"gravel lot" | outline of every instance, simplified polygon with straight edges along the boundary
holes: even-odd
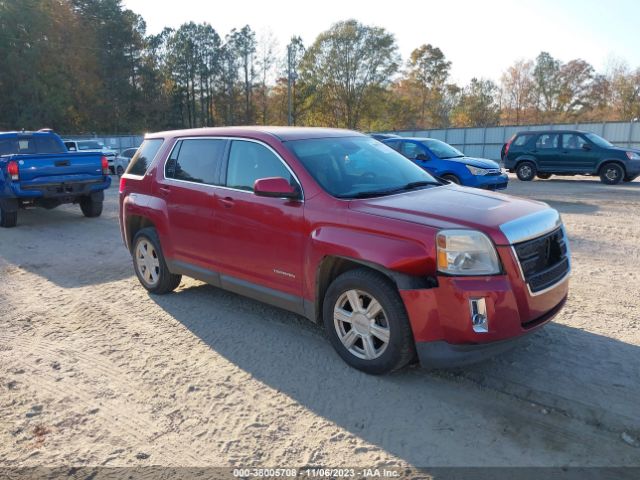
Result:
[[[161,297],[149,296],[135,278],[128,253],[122,245],[117,224],[117,188],[110,189],[102,218],[83,219],[79,207],[21,212],[18,229],[0,230],[0,466],[71,465],[259,466],[294,467],[309,465],[378,467],[387,466],[609,466],[640,465],[640,181],[613,187],[604,186],[594,179],[578,178],[521,183],[512,177],[508,193],[547,201],[562,213],[572,244],[574,266],[569,303],[553,323],[533,337],[527,346],[486,363],[457,372],[426,372],[414,367],[385,377],[370,377],[346,366],[325,340],[321,329],[300,317],[186,278],[175,294]]]

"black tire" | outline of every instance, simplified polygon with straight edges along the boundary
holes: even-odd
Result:
[[[539,179],[546,180],[550,178],[551,178],[552,174],[546,173],[538,173],[537,176]]]
[[[362,268],[348,271],[339,276],[332,282],[327,291],[323,303],[323,321],[326,332],[332,345],[347,364],[368,374],[385,374],[404,367],[415,358],[415,345],[412,332],[404,305],[394,284],[384,275],[369,269]],[[334,320],[334,311],[340,299],[353,290],[357,290],[364,296],[358,297],[362,302],[361,307],[366,308],[363,299],[367,296],[376,300],[382,308],[379,314],[383,316],[374,322],[384,321],[389,338],[384,349],[380,346],[380,355],[371,359],[360,358],[350,351],[341,341],[338,332],[340,328]],[[353,348],[360,348],[364,353],[364,338],[358,337],[353,343]],[[355,321],[351,323],[355,335]]]
[[[442,176],[443,179],[455,184],[460,185],[461,183],[459,179],[459,178],[452,174],[446,174]]]
[[[103,208],[103,201],[95,201],[89,196],[81,199],[80,203],[80,207],[85,217],[92,218],[98,217],[102,214]]]
[[[5,228],[11,228],[16,227],[17,223],[18,211],[8,211],[0,207],[0,227]]]
[[[519,180],[524,181],[530,181],[534,179],[537,173],[537,169],[534,163],[529,161],[525,161],[518,164],[516,170],[516,174]]]
[[[622,166],[616,163],[607,163],[602,166],[600,170],[600,178],[602,183],[609,185],[615,185],[621,183],[625,176],[625,172]]]
[[[137,232],[133,240],[132,257],[135,272],[140,282],[150,293],[157,294],[166,294],[171,292],[177,288],[181,282],[182,276],[170,272],[164,258],[156,230],[152,227],[148,227]],[[146,242],[152,246],[155,253],[149,252],[152,257],[156,259],[158,264],[156,268],[157,282],[152,282],[147,279],[139,264],[137,254],[139,245],[143,242]]]
[[[124,169],[123,167],[119,165],[116,169],[116,172],[118,176],[122,176],[124,173]]]

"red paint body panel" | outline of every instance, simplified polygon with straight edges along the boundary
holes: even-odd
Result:
[[[286,147],[286,140],[338,136],[358,136],[355,132],[327,129],[265,128],[223,128],[191,130],[153,134],[146,138],[165,138],[165,143],[144,177],[126,176],[120,199],[121,228],[126,242],[132,241],[127,228],[130,218],[142,218],[156,226],[165,257],[231,276],[259,286],[312,302],[316,301],[318,268],[327,257],[342,257],[377,266],[381,270],[420,279],[431,278],[437,280],[437,288],[399,289],[417,342],[444,341],[451,344],[478,344],[516,338],[546,323],[567,297],[568,280],[539,295],[531,294],[522,276],[517,258],[499,225],[548,208],[545,204],[491,192],[450,185],[372,199],[344,200],[333,198],[321,188]],[[188,184],[178,185],[164,178],[164,161],[178,138],[207,136],[256,140],[272,148],[291,169],[302,185],[304,201],[256,196],[251,192],[207,185]],[[435,236],[443,228],[477,229],[488,235],[496,246],[504,272],[500,275],[481,277],[448,277],[437,274]],[[470,321],[469,298],[485,298],[489,320],[489,332],[475,334]]]

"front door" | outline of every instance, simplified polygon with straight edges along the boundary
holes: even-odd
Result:
[[[563,165],[568,172],[585,173],[590,173],[595,171],[598,161],[599,156],[597,152],[594,152],[594,146],[585,138],[581,134],[575,133],[564,133],[562,136],[562,147]]]
[[[298,182],[283,160],[269,147],[259,142],[247,140],[232,140],[229,151],[225,179],[225,188],[220,188],[216,207],[217,257],[223,275],[220,280],[226,288],[260,298],[261,294],[279,297],[291,309],[291,302],[301,302],[303,280],[304,201],[256,196],[253,192],[254,183],[257,179],[271,177],[283,177],[293,184]]]

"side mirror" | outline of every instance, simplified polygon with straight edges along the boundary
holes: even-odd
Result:
[[[415,158],[416,160],[425,161],[429,160],[429,158],[426,154],[422,153],[419,153]]]
[[[257,179],[254,184],[254,192],[257,196],[277,198],[286,198],[296,200],[301,198],[301,193],[298,187],[293,186],[285,179],[281,177],[271,177],[267,178]]]
[[[589,151],[591,150],[591,146],[588,144],[584,144],[582,147],[583,150]]]

